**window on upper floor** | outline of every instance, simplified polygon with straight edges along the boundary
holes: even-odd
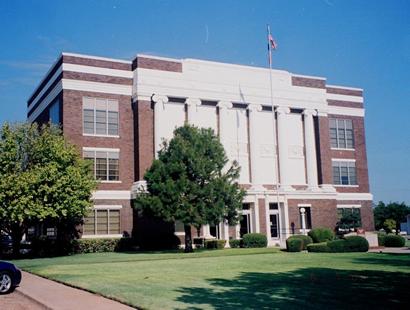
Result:
[[[90,160],[92,163],[91,168],[96,179],[97,180],[108,182],[113,181],[119,181],[119,151],[108,151],[96,149],[96,150],[91,149],[87,149],[83,151],[83,155],[84,159]]]
[[[99,98],[83,97],[83,135],[108,136],[119,136],[119,118],[118,101],[116,100]]]
[[[357,185],[356,167],[355,162],[351,161],[332,161],[333,175],[333,184],[336,185]]]
[[[49,117],[50,123],[59,125],[58,124],[60,123],[60,102],[57,98],[51,105],[49,111]]]
[[[333,148],[350,149],[354,149],[353,121],[349,119],[330,119],[330,137],[331,147]]]

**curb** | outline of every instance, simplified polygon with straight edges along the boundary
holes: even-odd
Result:
[[[46,310],[53,310],[55,309],[51,308],[44,303],[28,294],[20,290],[19,291],[19,287],[17,287],[14,292],[15,293],[23,296],[27,298],[31,301],[38,305]]]

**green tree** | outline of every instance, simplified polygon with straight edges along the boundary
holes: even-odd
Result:
[[[386,222],[386,220],[393,220],[395,223],[395,228],[397,235],[400,229],[400,224],[406,220],[406,216],[410,213],[410,207],[405,204],[404,202],[400,203],[396,202],[391,202],[386,205],[384,202],[380,201],[374,209],[374,216],[376,229],[383,229],[387,231],[391,230],[392,222],[390,221]]]
[[[22,237],[29,225],[48,220],[52,221],[62,228],[69,222],[75,225],[81,222],[82,217],[87,214],[91,205],[91,193],[97,185],[89,169],[89,163],[82,159],[75,147],[66,142],[59,128],[53,125],[46,125],[39,127],[35,124],[22,124],[10,125],[5,123],[0,131],[0,217],[1,229],[13,237],[13,255],[18,255]]]
[[[174,138],[170,140],[169,144],[165,142],[156,159],[143,178],[147,181],[147,192],[139,195],[136,200],[135,207],[141,210],[146,214],[158,217],[168,222],[180,221],[184,224],[185,238],[185,252],[192,252],[191,225],[199,229],[204,224],[217,224],[225,219],[231,224],[237,223],[239,215],[237,211],[242,208],[242,201],[245,193],[236,181],[239,176],[240,168],[236,162],[227,168],[228,160],[222,145],[211,129],[200,129],[186,124],[174,131]]]

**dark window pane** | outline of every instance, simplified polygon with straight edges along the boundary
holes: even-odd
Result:
[[[107,180],[107,159],[105,158],[97,158],[96,161],[96,179],[101,180]]]

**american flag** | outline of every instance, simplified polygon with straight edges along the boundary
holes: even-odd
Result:
[[[276,50],[277,48],[277,44],[273,38],[271,34],[269,25],[267,26],[268,40],[268,49],[269,63],[270,67],[272,63],[272,50]]]

